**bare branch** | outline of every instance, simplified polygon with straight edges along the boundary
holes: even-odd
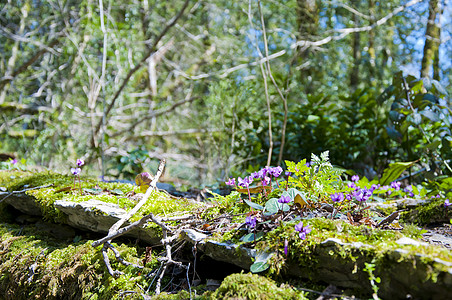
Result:
[[[9,82],[13,80],[18,75],[26,70],[30,66],[40,57],[47,52],[50,52],[46,49],[51,49],[49,48],[56,46],[60,41],[56,39],[50,42],[46,47],[46,48],[42,49],[36,53],[19,67],[15,70],[8,76],[6,76],[2,78],[0,78],[0,90]]]
[[[173,110],[177,107],[186,103],[189,103],[197,99],[199,99],[199,97],[194,97],[182,100],[181,100],[172,104],[170,107],[161,109],[153,112],[153,113],[147,115],[137,120],[133,123],[126,129],[121,131],[118,131],[110,136],[115,137],[123,134],[123,133],[132,131],[136,126],[145,121],[154,118],[167,113]]]
[[[171,19],[170,21],[162,31],[159,36],[155,39],[153,44],[151,46],[148,51],[136,66],[129,71],[107,108],[105,110],[104,114],[105,118],[108,116],[114,106],[117,99],[126,86],[133,74],[139,70],[146,61],[156,50],[157,45],[160,41],[172,27],[173,27],[183,14],[188,5],[191,0],[186,0],[182,7],[176,16]],[[91,144],[94,145],[95,136],[99,131],[104,121],[100,120],[94,130]]]

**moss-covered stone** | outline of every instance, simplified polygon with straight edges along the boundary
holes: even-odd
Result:
[[[120,291],[131,291],[140,295],[141,291],[138,285],[144,285],[146,281],[144,276],[150,269],[141,270],[123,266],[115,262],[114,256],[109,252],[113,267],[126,273],[116,280],[107,273],[100,251],[90,246],[92,241],[83,240],[76,242],[63,242],[55,239],[38,230],[32,224],[21,227],[2,223],[0,227],[0,294],[9,299],[121,299]],[[124,258],[129,261],[139,263],[141,252],[137,254],[137,247],[130,247],[123,244],[114,244]],[[154,266],[156,262],[147,265]]]
[[[262,276],[250,273],[246,274],[240,273],[242,274],[233,274],[225,278],[220,286],[210,297],[210,299],[263,299],[261,300],[269,299],[307,299],[304,292],[297,290],[291,286],[285,285],[278,286],[274,281]]]

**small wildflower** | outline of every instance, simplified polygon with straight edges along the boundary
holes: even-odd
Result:
[[[362,191],[363,191],[364,198],[367,198],[364,201],[368,200],[372,195],[373,194],[373,190],[364,188]]]
[[[279,166],[277,167],[271,168],[270,173],[271,171],[271,174],[275,177],[279,177],[280,175],[283,171],[283,169]]]
[[[293,173],[291,172],[287,171],[286,170],[285,175],[288,177],[292,176]]]
[[[376,185],[377,184],[373,184],[370,189],[372,192],[379,188],[380,186],[380,184]]]
[[[245,220],[246,225],[250,228],[252,229],[252,228],[256,227],[257,221],[257,220],[254,216],[254,218],[250,216],[247,216]]]
[[[288,241],[289,240],[285,239],[284,244],[284,253],[286,257],[288,253]]]
[[[15,157],[12,161],[11,159],[11,164],[13,165],[17,164],[18,161]]]
[[[235,186],[236,184],[235,178],[230,178],[229,180],[225,182],[225,184],[231,186]]]
[[[344,199],[344,194],[342,193],[333,193],[331,196],[331,200],[334,202],[342,202]]]
[[[412,190],[413,190],[411,185],[408,186],[403,189],[404,192],[409,194],[409,197],[414,197],[414,194]]]
[[[308,225],[304,227],[303,226],[303,222],[301,221],[296,225],[295,226],[295,230],[299,232],[299,237],[303,240],[307,239],[306,238],[306,235],[311,232],[312,229],[308,227],[310,226]]]
[[[452,203],[449,202],[449,199],[446,199],[444,203],[444,207],[446,207],[446,208],[452,205]]]
[[[78,175],[81,173],[81,169],[79,168],[71,168],[71,172],[72,174],[77,176]]]
[[[240,177],[238,177],[238,185],[244,188],[248,188],[250,184],[249,178],[251,177],[246,177],[243,179]]]
[[[401,184],[401,182],[399,182],[393,181],[395,182],[391,182],[391,187],[395,189],[396,191],[400,190]]]
[[[352,181],[355,182],[359,181],[359,176],[357,175],[353,175],[351,178]]]
[[[440,194],[437,194],[436,197],[437,198],[439,199],[441,197]]]
[[[281,203],[287,203],[291,202],[291,198],[288,196],[284,196],[284,195],[279,198],[281,199],[278,199],[278,202]]]
[[[352,183],[348,183],[347,186],[350,188],[357,189],[358,188],[354,182],[350,182]]]
[[[262,185],[266,186],[267,185],[269,184],[271,179],[269,178],[271,177],[265,176],[262,180]]]
[[[346,200],[351,201],[352,199],[352,195],[351,194],[347,194],[346,196]]]
[[[358,201],[363,202],[361,201],[366,201],[367,199],[365,197],[363,190],[359,189],[353,192],[353,197]]]
[[[84,165],[85,164],[84,160],[81,159],[77,159],[76,164],[79,168],[80,167]]]
[[[264,168],[259,171],[258,172],[258,178],[263,179],[265,178],[268,172],[268,170],[266,166],[265,168]]]

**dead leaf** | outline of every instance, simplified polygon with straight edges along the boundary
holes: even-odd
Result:
[[[259,186],[255,187],[250,187],[249,190],[250,193],[257,193],[261,192],[265,190],[268,192],[271,192],[272,188],[273,187],[267,186]],[[248,193],[248,189],[241,188],[243,189],[236,189],[238,192],[247,194]]]

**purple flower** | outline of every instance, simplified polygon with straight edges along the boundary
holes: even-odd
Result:
[[[391,182],[391,187],[395,189],[396,191],[400,190],[401,184],[401,182],[399,182],[393,181],[395,182]]]
[[[230,178],[229,180],[225,182],[225,184],[231,186],[235,186],[236,184],[235,178]]]
[[[303,240],[307,239],[306,238],[306,235],[311,232],[311,228],[309,228],[309,225],[303,227],[303,222],[301,221],[296,225],[295,226],[295,230],[299,232],[299,237]]]
[[[378,184],[379,185],[373,184],[370,189],[372,192],[379,188],[381,186]]]
[[[248,188],[253,179],[251,177],[246,177],[243,179],[240,177],[238,177],[238,185],[244,188]],[[251,178],[251,180],[249,179]]]
[[[270,173],[275,177],[279,177],[282,172],[283,172],[283,169],[279,166],[277,167],[275,167],[270,169]]]
[[[368,200],[372,195],[373,194],[373,190],[364,188],[362,191],[363,191],[364,196],[366,199],[364,201]]]
[[[350,201],[352,200],[352,195],[351,194],[347,194],[346,197],[347,200]]]
[[[292,176],[293,173],[291,172],[287,171],[286,170],[285,175],[288,177]]]
[[[308,167],[309,167],[313,164],[311,162],[307,162],[305,165]],[[298,170],[297,169],[297,171],[298,171]]]
[[[446,208],[452,205],[452,203],[449,202],[449,199],[446,199],[444,203],[444,207],[446,207]]]
[[[74,175],[79,175],[81,171],[81,169],[79,168],[71,168],[71,173]]]
[[[436,197],[437,198],[439,199],[441,197],[440,194],[437,194]]]
[[[341,191],[341,193],[335,193],[331,195],[331,200],[334,202],[342,202],[344,199],[344,195]]]
[[[257,220],[254,216],[254,218],[250,216],[247,216],[245,220],[246,225],[250,228],[251,228],[251,229],[255,227],[257,223]]]
[[[404,192],[409,194],[409,197],[414,197],[414,193],[412,191],[412,186],[410,185],[408,186],[403,189]]]
[[[84,160],[81,159],[77,159],[76,164],[79,168],[80,167],[84,165],[85,164]]]
[[[269,178],[271,177],[265,176],[262,180],[262,185],[264,185],[264,186],[269,184],[271,179]]]
[[[259,171],[258,172],[258,176],[260,179],[264,179],[266,176],[268,172],[268,168],[266,167],[264,168]]]
[[[18,161],[15,157],[13,160],[12,159],[10,163],[13,165],[17,164]]]
[[[288,196],[284,196],[284,195],[279,198],[281,199],[278,199],[278,202],[281,203],[288,203],[292,201],[290,197]]]
[[[285,239],[284,244],[284,253],[286,257],[288,253],[288,241],[289,240]]]
[[[355,182],[359,181],[359,176],[357,175],[353,175],[351,178],[352,181]]]
[[[363,190],[359,189],[357,190],[356,190],[352,193],[354,198],[358,201],[366,201],[367,199],[365,197]]]
[[[350,188],[357,189],[358,188],[354,182],[350,182],[352,183],[348,183],[347,186]]]

